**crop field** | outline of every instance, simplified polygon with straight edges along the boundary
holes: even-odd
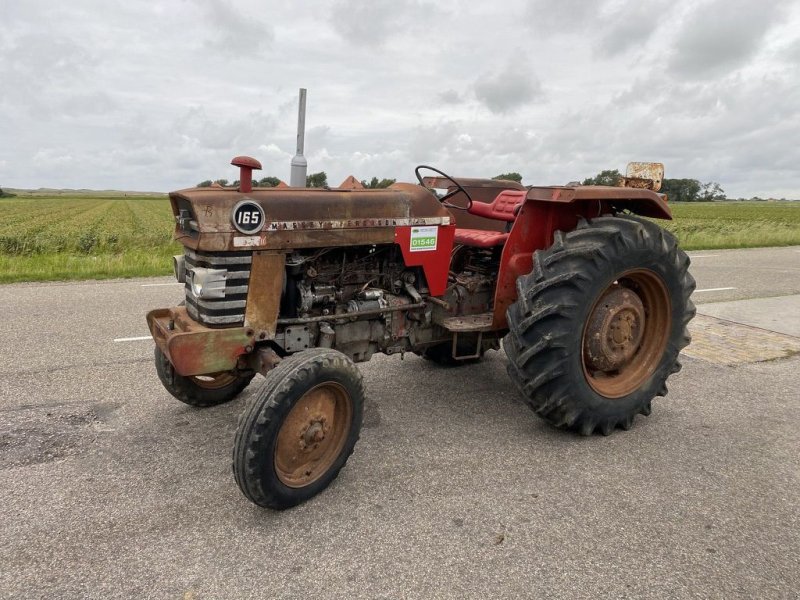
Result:
[[[180,246],[171,240],[173,222],[169,203],[165,196],[129,196],[111,193],[107,195],[49,195],[0,199],[0,283],[23,281],[85,279],[164,275],[171,274],[171,256],[181,252]],[[800,202],[730,202],[673,204],[674,222],[660,222],[678,236],[685,250],[795,245],[800,245]]]
[[[796,245],[800,245],[800,201],[790,202],[731,202],[709,203],[677,203],[670,205],[673,211],[674,221],[661,223],[677,236],[683,248],[689,250],[762,247]]]
[[[0,282],[128,277],[167,274],[170,270],[170,255],[180,252],[180,246],[172,241],[172,215],[167,197],[140,196],[93,196],[9,198],[0,200]]]

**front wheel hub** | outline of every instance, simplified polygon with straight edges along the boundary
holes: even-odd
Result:
[[[642,301],[633,290],[625,288],[617,288],[608,291],[598,303],[587,324],[584,351],[587,365],[591,370],[605,372],[616,371],[627,365],[634,356],[641,343],[645,324],[645,311]]]

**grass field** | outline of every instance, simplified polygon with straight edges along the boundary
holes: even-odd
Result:
[[[173,219],[167,197],[137,196],[45,196],[30,198],[9,198],[0,200],[0,282],[126,277],[168,274],[171,268],[170,256],[181,251],[180,246],[171,240]]]
[[[137,196],[110,193],[106,194],[65,195],[43,194],[37,196],[0,199],[0,283],[24,281],[84,279],[164,275],[171,273],[171,256],[181,252],[181,247],[171,240],[173,222],[169,203],[165,196]],[[672,205],[675,221],[661,223],[678,236],[685,250],[800,245],[800,202],[744,202],[740,203],[693,203]]]
[[[800,202],[726,202],[722,203],[676,203],[672,205],[674,220],[663,225],[678,237],[683,248],[687,250],[761,247],[776,246],[800,245]]]

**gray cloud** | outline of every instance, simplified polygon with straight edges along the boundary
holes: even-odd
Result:
[[[380,46],[387,42],[391,37],[402,36],[412,29],[427,27],[430,21],[442,12],[436,4],[419,0],[336,0],[331,11],[331,17],[335,30],[343,39],[355,45]]]
[[[553,34],[568,32],[573,28],[581,26],[595,18],[598,13],[599,7],[596,3],[583,0],[530,0],[527,4],[524,21],[527,26],[545,33]]]
[[[474,83],[474,91],[478,100],[494,113],[499,114],[507,113],[525,105],[534,99],[542,95],[542,85],[533,72],[527,60],[523,55],[511,60],[504,69],[497,72],[486,72]]]
[[[224,53],[229,56],[235,56],[240,54],[251,55],[268,46],[274,40],[274,33],[272,27],[251,14],[246,14],[240,11],[236,5],[227,0],[195,0],[203,10],[206,16],[206,31],[210,32],[210,36],[206,41],[206,45],[210,48]]]
[[[177,3],[110,3],[99,0],[6,2],[0,49],[2,140],[0,144],[0,184],[9,187],[82,187],[153,190],[179,189],[208,178],[238,177],[230,158],[250,153],[265,164],[263,174],[287,179],[295,142],[297,87],[309,88],[306,149],[311,171],[324,170],[335,184],[350,174],[413,180],[413,166],[424,161],[461,176],[490,176],[518,170],[528,183],[559,183],[584,178],[606,168],[623,168],[629,160],[663,160],[668,175],[719,181],[730,195],[799,196],[800,75],[797,39],[800,23],[799,7],[777,12],[761,0],[734,0],[722,10],[716,0],[675,0],[665,8],[662,0],[606,0],[596,3],[573,0],[510,0],[502,5],[448,0],[440,10],[420,0],[362,2],[343,0],[333,6],[325,0],[292,3],[264,0],[199,0]],[[735,38],[736,48],[720,39],[719,30]]]
[[[670,0],[659,0],[648,2],[640,0],[627,0],[620,4],[613,5],[599,20],[599,47],[602,52],[609,55],[614,55],[643,46],[657,29],[664,26],[664,16],[671,4]]]
[[[715,0],[696,6],[686,17],[677,34],[676,41],[669,63],[671,73],[685,77],[700,78],[724,74],[742,65],[757,52],[765,35],[783,13],[783,2],[754,2],[750,0]]]
[[[452,89],[448,89],[438,94],[438,100],[444,104],[448,104],[453,105],[462,103],[463,99],[460,94],[456,91]]]

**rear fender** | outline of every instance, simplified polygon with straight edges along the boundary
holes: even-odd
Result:
[[[636,214],[652,218],[671,219],[671,212],[663,196],[650,190],[630,188],[597,186],[530,188],[503,249],[494,301],[493,329],[507,329],[506,310],[517,298],[516,282],[518,278],[531,272],[534,251],[552,246],[555,231],[569,231],[575,228],[580,218],[589,219],[627,209]]]

